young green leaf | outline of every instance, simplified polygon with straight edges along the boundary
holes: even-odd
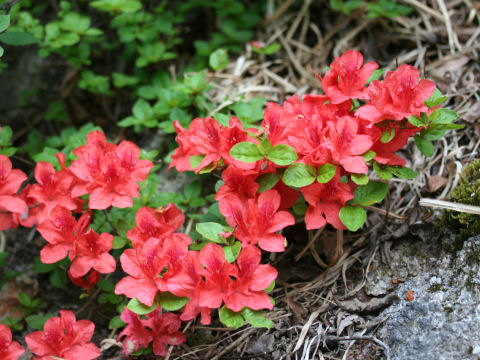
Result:
[[[366,162],[371,161],[369,160],[375,159],[373,158],[377,155],[376,154],[374,151],[370,150],[369,150],[363,154],[363,156]]]
[[[237,160],[248,163],[253,163],[259,160],[263,159],[263,156],[256,144],[249,142],[241,142],[232,147],[230,151],[230,156]]]
[[[369,181],[369,179],[367,175],[363,174],[358,174],[352,173],[351,176],[352,181],[358,185],[366,185]]]
[[[225,326],[230,327],[236,329],[244,325],[244,319],[241,313],[234,312],[226,307],[227,306],[223,306],[219,311],[219,316],[220,320]]]
[[[280,179],[278,175],[274,173],[266,173],[268,174],[263,174],[261,175],[255,180],[259,185],[258,193],[261,193],[272,188],[278,183],[279,179]]]
[[[169,292],[162,292],[158,297],[159,302],[163,309],[167,311],[176,311],[182,308],[189,300],[187,297],[179,297],[174,295]]]
[[[381,134],[380,141],[383,143],[388,143],[394,138],[395,134],[395,130],[393,127],[392,129],[388,129],[382,132],[384,133]]]
[[[418,173],[412,169],[411,169],[407,167],[396,167],[390,166],[389,169],[395,176],[399,178],[412,180],[418,176]]]
[[[414,140],[415,143],[422,154],[428,157],[431,157],[434,153],[434,147],[432,143],[419,135],[415,135]]]
[[[323,165],[322,165],[318,168],[318,172],[317,181],[320,183],[328,183],[335,175],[337,168],[333,165],[328,163]]]
[[[284,183],[289,186],[298,187],[302,187],[307,186],[311,184],[315,181],[316,177],[316,169],[312,165],[308,165],[303,163],[297,163],[288,167],[285,171],[282,178]]]
[[[110,330],[111,329],[117,329],[122,327],[126,325],[124,321],[122,320],[121,319],[119,315],[116,315],[118,316],[114,316],[110,321],[108,326]]]
[[[227,232],[223,225],[213,222],[207,222],[205,223],[197,223],[196,226],[196,231],[206,239],[210,241],[215,243],[224,244],[226,240],[222,237],[218,234],[222,232]]]
[[[375,181],[370,181],[365,185],[359,186],[355,191],[353,199],[348,202],[349,205],[359,205],[368,206],[381,201],[385,198],[388,190],[388,184],[383,182]]]
[[[241,247],[241,242],[237,241],[235,241],[231,246],[227,246],[223,247],[223,248],[227,262],[232,263],[235,261],[239,254],[241,250],[242,246]]]
[[[158,304],[157,303],[157,299],[155,299],[154,304],[153,302],[152,306],[148,306],[140,302],[137,298],[132,298],[127,305],[128,309],[135,313],[139,315],[144,315],[153,312],[156,308]]]
[[[356,231],[365,223],[367,215],[365,210],[361,207],[357,206],[344,206],[340,211],[339,215],[340,219],[345,226],[351,231]]]
[[[2,32],[6,30],[9,27],[10,23],[10,15],[0,15],[0,32]]]
[[[413,115],[409,117],[408,120],[409,123],[416,127],[423,127],[429,124],[424,123],[421,118]]]
[[[266,318],[261,310],[256,311],[246,307],[244,307],[241,311],[241,313],[247,322],[253,326],[253,327],[260,328],[265,328],[270,329],[273,325],[273,321],[269,319]]]
[[[224,49],[217,49],[216,51],[212,53],[209,57],[209,64],[212,69],[216,71],[218,71],[224,69],[228,64],[228,54],[226,50]]]
[[[393,176],[391,171],[386,167],[376,162],[374,162],[373,167],[377,174],[381,179],[388,180],[392,178]]]
[[[278,144],[266,152],[267,159],[271,161],[280,166],[287,166],[291,164],[296,161],[298,157],[294,148],[290,146],[283,144]]]
[[[438,88],[436,88],[434,92],[430,98],[425,101],[425,105],[427,105],[430,109],[442,103],[447,100],[448,97],[442,95],[442,94]]]
[[[443,108],[439,108],[441,109],[436,109],[430,114],[428,118],[431,123],[434,124],[449,124],[456,120],[458,118],[458,114],[455,112],[449,109]]]

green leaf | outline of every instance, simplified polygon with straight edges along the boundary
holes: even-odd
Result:
[[[259,328],[265,328],[270,329],[273,325],[273,321],[271,320],[266,318],[261,310],[256,311],[246,307],[244,307],[241,312],[246,321],[254,327]]]
[[[25,319],[28,325],[32,328],[38,330],[43,330],[44,325],[46,321],[54,316],[54,314],[48,313],[44,315],[35,314],[29,316],[25,318]]]
[[[423,122],[419,117],[413,115],[408,118],[408,122],[414,126],[419,127],[423,127],[429,124]]]
[[[56,267],[54,264],[45,264],[41,262],[40,257],[41,256],[38,256],[34,258],[34,265],[33,270],[37,273],[41,274],[46,273],[53,271]]]
[[[230,151],[230,156],[237,160],[248,163],[253,163],[262,159],[263,159],[263,156],[256,144],[249,142],[241,142],[234,145]]]
[[[376,162],[374,162],[373,167],[377,174],[381,179],[388,180],[392,178],[393,176],[390,170],[386,167]]]
[[[304,216],[306,212],[308,207],[306,203],[304,202],[297,202],[299,203],[295,203],[292,207],[292,209],[296,215],[303,216]]]
[[[449,109],[443,108],[439,108],[441,109],[436,109],[430,114],[428,118],[431,123],[434,124],[449,124],[456,120],[458,118],[458,114],[455,112]]]
[[[296,163],[287,168],[284,173],[282,178],[284,183],[288,186],[298,187],[302,187],[307,186],[311,184],[315,181],[316,177],[316,169],[312,165],[308,165],[303,163]]]
[[[140,302],[137,298],[132,298],[127,305],[128,309],[135,313],[139,315],[144,315],[153,312],[156,308],[158,304],[157,302],[157,298],[155,298],[155,300],[152,306],[148,306]]]
[[[122,236],[114,236],[113,242],[112,244],[112,248],[115,250],[124,248],[128,242],[128,240],[126,237]]]
[[[266,155],[267,159],[271,161],[280,166],[287,166],[291,164],[296,161],[298,157],[294,148],[288,145],[283,144],[279,144],[267,151]]]
[[[163,292],[158,296],[160,305],[167,311],[176,311],[180,309],[186,304],[188,303],[189,299],[188,297],[179,297],[174,295],[169,292]]]
[[[359,186],[356,190],[354,194],[354,198],[347,203],[350,205],[359,205],[368,206],[381,201],[385,198],[388,190],[388,184],[383,182],[375,181],[370,181],[365,185]]]
[[[190,183],[185,187],[183,192],[186,199],[188,200],[192,200],[200,196],[202,187],[201,182],[197,180],[197,181],[192,182]]]
[[[258,193],[261,193],[272,188],[278,183],[279,179],[280,179],[278,175],[274,173],[266,173],[268,174],[263,174],[261,175],[255,180],[259,185]]]
[[[240,252],[242,247],[240,242],[239,241],[235,241],[232,246],[227,246],[223,247],[223,248],[225,255],[226,260],[230,263],[234,262],[238,256]]]
[[[135,85],[139,83],[140,79],[134,76],[131,76],[116,72],[113,72],[112,75],[114,87],[122,87]]]
[[[199,155],[194,155],[189,157],[189,162],[192,169],[196,169],[198,167],[205,157],[205,155],[203,154],[197,154]]]
[[[18,301],[19,299],[20,304],[26,307],[31,307],[32,303],[32,299],[25,293],[23,292],[19,292],[18,297]]]
[[[4,49],[0,46],[0,57],[2,57],[4,53]]]
[[[416,178],[418,175],[418,173],[412,169],[411,169],[407,167],[396,167],[390,166],[389,169],[396,177],[404,179],[408,179],[410,180]]]
[[[425,105],[431,108],[440,104],[447,100],[448,97],[442,95],[442,94],[438,88],[436,88],[434,92],[430,98],[425,101]]]
[[[228,58],[228,54],[226,50],[224,49],[218,49],[209,56],[209,64],[212,69],[216,71],[218,71],[224,69],[228,64],[229,63]]]
[[[54,287],[60,288],[64,288],[66,283],[67,279],[66,271],[59,268],[55,268],[50,274],[49,278],[51,283]]]
[[[367,175],[363,174],[358,174],[352,173],[351,176],[352,181],[358,185],[366,185],[369,181],[369,179]]]
[[[117,315],[110,320],[109,325],[108,324],[109,329],[117,329],[125,326],[126,324],[120,317],[120,315]]]
[[[369,160],[375,159],[373,158],[377,155],[376,154],[374,151],[370,150],[369,150],[363,154],[363,156],[366,162],[371,161]]]
[[[8,126],[3,126],[0,131],[0,145],[4,146],[9,145],[10,145],[11,141],[12,133],[13,135],[12,129]]]
[[[210,241],[215,243],[224,244],[226,240],[222,237],[218,235],[218,234],[222,232],[226,232],[226,230],[223,225],[213,222],[208,222],[204,223],[197,223],[196,227],[196,231],[206,239]]]
[[[10,23],[10,15],[0,15],[0,32],[2,32],[6,30],[9,27]]]
[[[15,31],[8,31],[4,33],[0,34],[0,42],[10,45],[18,46],[35,44],[39,42],[39,40],[31,35],[27,33],[20,31]]]
[[[3,266],[5,266],[8,258],[10,254],[11,253],[4,251],[6,252],[1,252],[0,255],[0,267]]]
[[[317,181],[320,183],[327,183],[335,176],[337,168],[333,165],[328,163],[323,165],[322,165],[318,168],[318,172]]]
[[[339,215],[340,219],[345,226],[351,231],[356,231],[365,223],[367,215],[365,210],[361,207],[357,206],[344,206],[340,211]]]
[[[414,139],[415,143],[419,149],[422,154],[428,157],[431,157],[434,153],[434,148],[433,144],[429,141],[418,135],[415,135]]]
[[[97,284],[100,289],[106,292],[113,293],[115,289],[115,284],[112,282],[108,280],[104,279],[100,279]]]
[[[393,127],[392,129],[388,129],[382,132],[384,133],[381,134],[380,141],[383,143],[388,143],[394,138],[395,134],[395,130]]]
[[[244,319],[241,313],[239,312],[234,312],[226,307],[227,306],[223,306],[219,311],[219,316],[220,320],[225,326],[230,327],[236,329],[244,325]]]
[[[268,293],[269,292],[270,292],[274,289],[276,284],[275,281],[275,279],[264,291]]]
[[[366,85],[368,85],[372,82],[379,79],[383,73],[385,69],[381,68],[380,69],[376,69],[372,74],[367,81]]]
[[[281,45],[277,43],[272,43],[268,45],[263,47],[258,48],[260,47],[253,46],[251,47],[252,51],[260,54],[269,55],[273,54],[279,50],[281,49]]]

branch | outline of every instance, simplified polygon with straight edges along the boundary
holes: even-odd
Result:
[[[22,0],[9,0],[2,4],[0,4],[0,10],[7,10],[7,12],[9,11],[11,7],[15,5],[15,4],[20,2]]]

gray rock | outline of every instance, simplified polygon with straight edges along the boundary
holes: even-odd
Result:
[[[455,255],[442,251],[439,243],[418,242],[402,243],[392,249],[392,262],[390,267],[383,265],[378,261],[368,278],[367,291],[373,293],[395,291],[402,300],[384,311],[382,315],[390,314],[389,318],[377,332],[377,336],[390,346],[392,360],[410,360],[414,359],[431,360],[477,360],[480,351],[480,235],[466,241],[462,250]],[[414,300],[408,302],[405,298],[408,291],[414,291]],[[399,285],[392,284],[392,279],[398,279]]]

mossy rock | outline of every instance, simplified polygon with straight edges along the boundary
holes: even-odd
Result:
[[[480,159],[469,163],[462,169],[458,185],[450,192],[449,199],[451,201],[469,205],[480,206]],[[457,212],[449,210],[445,210],[442,216],[440,224],[442,227],[446,226],[452,229],[456,235],[454,241],[444,245],[448,247],[455,247],[449,250],[458,251],[466,238],[480,234],[480,216],[478,215]]]

